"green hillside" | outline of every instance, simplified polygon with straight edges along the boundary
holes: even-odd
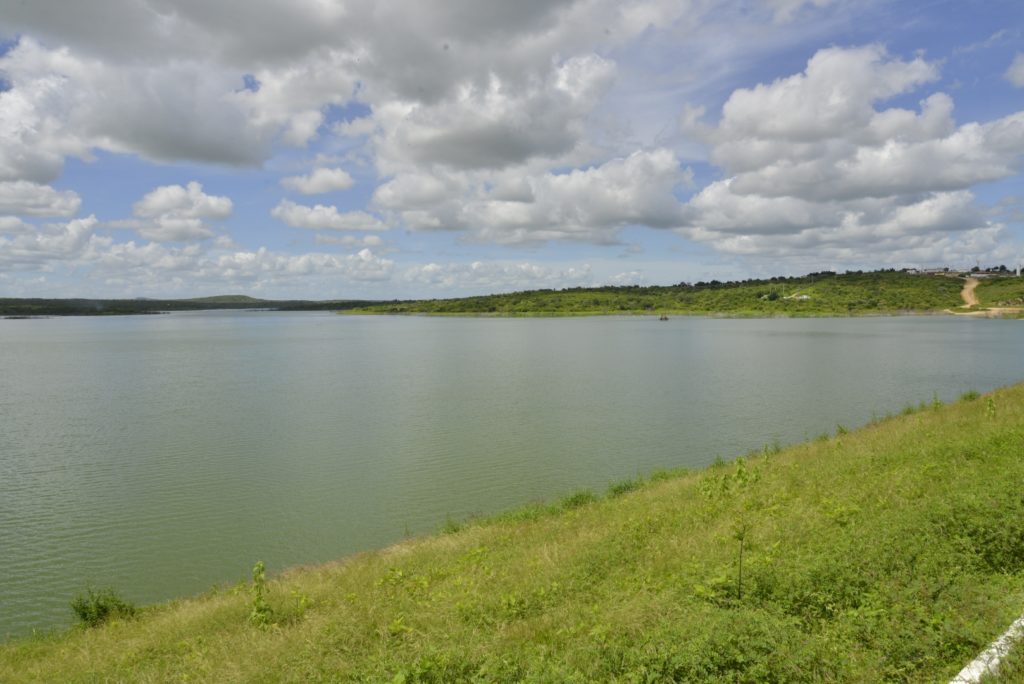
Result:
[[[910,274],[898,271],[836,273],[825,272],[799,277],[748,281],[682,283],[674,286],[577,288],[561,290],[542,290],[463,298],[388,302],[351,309],[350,313],[407,313],[471,315],[575,315],[672,313],[768,316],[856,315],[913,312],[933,312],[959,306],[963,280],[955,277]]]
[[[982,306],[1008,307],[1024,307],[1024,277],[1009,277],[1007,278],[993,278],[981,280],[975,292]]]
[[[1024,609],[1024,384],[979,397],[972,392],[954,405],[924,404],[851,433],[839,426],[833,435],[782,450],[771,446],[728,465],[616,484],[601,496],[580,491],[555,504],[531,506],[490,520],[451,526],[446,533],[317,567],[296,569],[270,581],[266,593],[245,582],[203,596],[144,609],[137,617],[113,619],[98,627],[20,640],[0,647],[0,671],[5,682],[165,681],[542,682],[809,682],[946,682],[1010,624]]]

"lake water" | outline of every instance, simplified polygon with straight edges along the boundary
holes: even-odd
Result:
[[[1024,379],[1024,322],[938,317],[823,319],[592,318],[518,319],[337,316],[330,313],[202,312],[151,316],[0,321],[0,637],[70,623],[69,599],[87,585],[116,587],[125,597],[144,603],[202,591],[215,584],[244,579],[259,558],[272,570],[335,558],[438,528],[448,516],[458,519],[566,494],[665,467],[700,466],[774,442],[793,443],[845,425],[851,427],[935,395],[946,402],[971,389],[982,391]]]

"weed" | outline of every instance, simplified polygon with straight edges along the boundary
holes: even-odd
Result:
[[[737,600],[742,602],[743,592],[743,562],[744,546],[745,540],[749,531],[749,525],[744,521],[740,521],[735,526],[733,532],[733,537],[738,543],[738,559],[737,564],[738,568],[737,575]]]
[[[464,525],[455,519],[448,513],[441,528],[442,533],[447,534],[453,534],[457,533],[463,529]]]
[[[667,480],[673,478],[673,473],[666,469],[656,469],[650,473],[648,479],[652,482],[659,482]]]
[[[82,624],[88,627],[95,627],[114,617],[129,618],[135,616],[138,611],[134,604],[124,600],[109,588],[95,590],[91,588],[87,588],[85,593],[77,596],[71,602],[71,608]]]
[[[991,395],[986,397],[986,414],[987,418],[991,419],[995,419],[996,415],[996,407],[994,399]]]
[[[840,436],[848,434],[849,432],[848,428],[841,424],[837,424],[836,429],[836,436]]]
[[[607,493],[609,497],[616,497],[638,489],[642,483],[640,480],[631,480],[627,479],[610,485]]]
[[[964,402],[968,402],[973,401],[979,398],[980,394],[974,390],[970,390],[960,395],[960,401]]]
[[[265,566],[263,561],[257,561],[253,568],[251,589],[252,597],[251,611],[249,617],[250,624],[260,627],[266,627],[273,623],[273,611],[266,599],[268,591],[265,575]]]
[[[302,617],[308,609],[308,608],[314,604],[312,600],[308,595],[293,589],[291,595],[295,602],[295,608],[297,616]]]
[[[389,637],[396,638],[401,636],[411,631],[410,627],[406,624],[404,615],[399,615],[389,623],[387,627],[387,634]]]
[[[581,507],[596,501],[597,497],[592,491],[585,489],[576,492],[564,498],[561,503],[562,508],[569,510]]]

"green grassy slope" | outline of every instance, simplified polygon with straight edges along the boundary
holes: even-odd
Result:
[[[318,567],[297,569],[270,582],[274,625],[259,628],[248,623],[253,600],[245,584],[147,610],[138,618],[0,646],[0,668],[4,681],[130,681],[657,682],[947,681],[1024,610],[1024,396],[1023,384],[948,406],[924,406],[866,427],[783,450],[768,449],[728,465],[619,485],[601,498],[581,492],[556,505],[531,507],[454,531]],[[740,589],[740,537],[744,543]]]
[[[911,275],[903,272],[882,271],[868,273],[814,274],[797,278],[775,278],[768,280],[671,286],[578,288],[558,291],[544,290],[456,299],[391,302],[353,309],[352,313],[400,313],[514,315],[553,315],[639,313],[667,313],[752,315],[763,316],[850,315],[880,313],[939,311],[961,305],[962,280],[941,276]]]
[[[1007,278],[993,278],[981,280],[975,292],[982,306],[1011,307],[1019,307],[1024,306],[1024,277],[1009,277]]]

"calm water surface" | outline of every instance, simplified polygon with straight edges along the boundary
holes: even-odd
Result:
[[[152,602],[244,578],[257,558],[272,569],[327,560],[435,529],[446,519],[494,511],[666,467],[700,466],[774,441],[794,442],[934,397],[949,401],[968,389],[985,390],[1024,379],[1024,322],[939,317],[743,320],[684,318],[473,319],[339,316],[328,313],[205,312],[152,316],[0,321],[0,637],[70,623],[69,599],[86,585],[113,586],[133,601]]]

